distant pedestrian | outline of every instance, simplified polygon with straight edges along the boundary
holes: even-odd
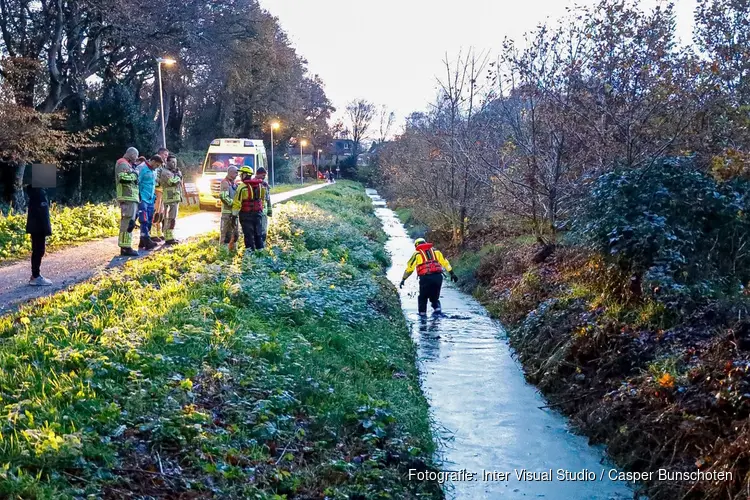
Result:
[[[46,192],[43,188],[35,188],[30,185],[26,188],[29,200],[26,228],[26,232],[30,235],[32,244],[31,267],[32,274],[28,285],[37,286],[48,286],[52,285],[52,281],[42,276],[40,272],[41,262],[46,250],[46,237],[51,236],[52,234],[49,209],[49,205]]]
[[[139,249],[151,250],[157,246],[157,242],[151,239],[150,234],[155,207],[156,195],[156,179],[155,170],[162,166],[163,161],[160,156],[153,156],[150,160],[145,163],[146,167],[141,167],[138,179],[138,186],[140,198],[140,202],[138,208],[138,219],[140,223],[140,238]]]
[[[121,212],[120,227],[118,239],[118,244],[121,256],[138,256],[138,252],[132,248],[132,231],[134,230],[139,201],[138,174],[134,165],[140,154],[136,148],[132,147],[127,149],[125,155],[116,162],[115,175],[117,200],[120,206]]]

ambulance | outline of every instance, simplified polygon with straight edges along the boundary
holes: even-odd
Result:
[[[266,149],[263,140],[257,139],[249,139],[219,138],[211,142],[203,164],[202,173],[196,182],[199,193],[200,208],[204,210],[215,210],[221,208],[221,202],[219,198],[220,184],[226,175],[227,168],[235,165],[238,169],[244,165],[250,166],[254,171],[261,166],[268,170]]]

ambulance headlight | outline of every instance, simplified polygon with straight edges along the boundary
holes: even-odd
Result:
[[[211,182],[209,178],[203,177],[199,177],[196,182],[199,192],[204,193],[210,193],[211,189]]]

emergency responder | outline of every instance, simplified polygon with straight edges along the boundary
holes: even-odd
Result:
[[[250,166],[242,165],[239,170],[242,182],[237,189],[234,197],[232,209],[233,215],[239,216],[239,221],[242,228],[244,239],[246,249],[256,250],[264,248],[262,233],[262,213],[264,209],[264,201],[266,196],[265,189],[262,185],[262,180],[252,178],[253,170]]]
[[[155,170],[162,166],[162,160],[160,156],[153,156],[150,160],[146,162],[146,167],[141,167],[138,179],[138,185],[140,196],[139,210],[140,238],[139,249],[151,250],[157,246],[157,242],[151,239],[150,235],[155,207],[156,194],[155,190],[156,184],[156,177]]]
[[[161,172],[159,178],[159,183],[162,187],[163,217],[165,244],[170,245],[178,243],[174,236],[174,230],[178,214],[179,206],[182,201],[182,174],[179,170],[177,164],[177,158],[170,154],[167,160],[166,167],[161,168]]]
[[[457,282],[458,280],[449,262],[439,250],[435,249],[431,243],[427,243],[424,238],[419,238],[415,240],[415,252],[409,260],[399,287],[403,287],[405,281],[416,269],[419,280],[418,311],[420,317],[426,317],[427,303],[429,299],[435,314],[441,314],[441,305],[439,301],[443,279],[443,271],[449,272],[453,282]]]
[[[270,186],[265,179],[266,177],[266,169],[261,166],[256,171],[255,178],[262,180],[262,185],[265,190],[264,208],[264,212],[262,212],[262,238],[264,247],[266,242],[268,226],[268,220],[272,215],[272,206],[271,201]]]
[[[235,246],[239,237],[238,218],[232,212],[232,206],[234,201],[234,197],[237,189],[236,180],[238,174],[238,170],[236,166],[229,166],[226,173],[226,177],[221,181],[220,188],[220,198],[222,206],[221,211],[220,240],[220,245],[227,246],[230,251],[235,251]],[[222,163],[218,162],[221,167],[223,167]]]
[[[118,239],[118,245],[120,248],[120,254],[124,256],[138,256],[138,252],[132,248],[132,232],[135,227],[135,222],[139,201],[138,175],[134,167],[134,162],[139,158],[139,152],[135,147],[128,148],[123,157],[117,160],[115,169],[116,197],[120,206],[121,214],[120,227]]]
[[[162,166],[166,164],[170,155],[169,151],[163,147],[158,149],[157,154],[163,162],[157,168],[155,172],[156,185],[155,190],[154,213],[152,221],[153,229],[153,233],[151,239],[158,242],[164,241],[164,236],[163,229],[165,210],[164,212],[163,191],[164,187],[160,183]]]

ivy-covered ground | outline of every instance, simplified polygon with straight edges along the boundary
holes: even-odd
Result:
[[[438,498],[443,495],[434,483],[407,482],[409,468],[426,469],[434,450],[426,403],[419,386],[415,353],[395,290],[382,274],[389,260],[383,248],[384,235],[361,186],[343,182],[276,208],[267,250],[239,257],[216,249],[214,235],[155,255],[0,318],[0,392],[4,414],[0,428],[0,496],[14,498],[324,498]]]

